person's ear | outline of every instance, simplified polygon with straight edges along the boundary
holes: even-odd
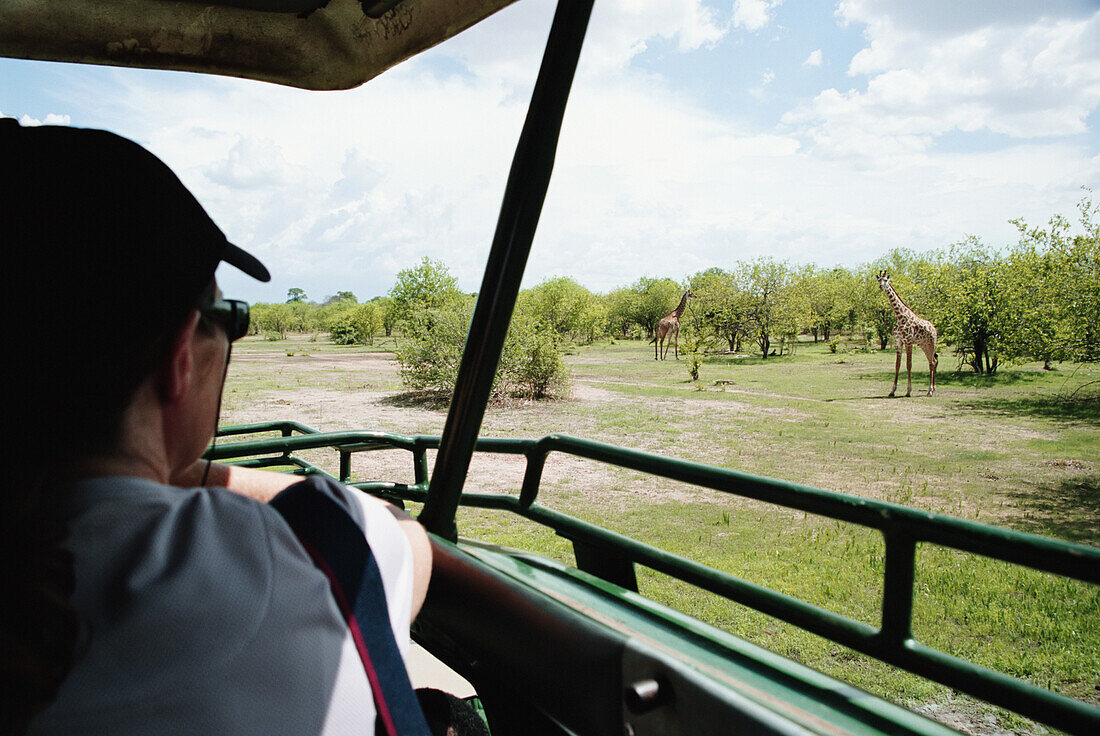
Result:
[[[194,379],[195,361],[195,346],[196,330],[200,316],[198,310],[192,310],[189,317],[173,337],[169,353],[160,367],[158,379],[158,392],[162,401],[169,403],[177,401],[186,393]]]

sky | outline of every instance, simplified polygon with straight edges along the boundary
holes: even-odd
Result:
[[[698,271],[762,257],[825,267],[867,264],[898,247],[926,253],[975,236],[993,248],[1005,247],[1018,239],[1012,218],[1043,225],[1056,212],[1073,218],[1077,202],[1100,183],[1100,0],[843,0],[837,3],[788,0],[597,0],[565,117],[554,171],[523,285],[567,275],[595,292],[606,292],[647,277],[683,280]],[[177,172],[232,241],[260,257],[274,274],[271,284],[259,284],[223,265],[217,275],[226,295],[256,302],[283,302],[291,287],[318,301],[344,290],[363,300],[389,292],[397,273],[428,257],[444,263],[466,291],[478,290],[512,157],[553,14],[551,1],[521,0],[487,20],[350,92],[309,92],[266,83],[203,75],[0,59],[0,115],[38,123],[107,128],[146,145]]]

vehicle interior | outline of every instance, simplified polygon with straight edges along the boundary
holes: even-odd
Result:
[[[301,454],[324,447],[339,458],[339,480],[351,481],[351,457],[381,450],[407,451],[415,482],[370,481],[351,484],[401,505],[412,505],[435,543],[435,571],[425,606],[412,632],[415,641],[474,686],[493,736],[516,734],[947,734],[954,730],[639,595],[636,568],[644,567],[816,634],[838,644],[1068,733],[1100,734],[1100,708],[923,645],[911,631],[917,546],[937,545],[1100,585],[1100,550],[849,495],[560,434],[522,440],[480,436],[494,376],[554,166],[555,150],[592,7],[592,0],[559,0],[512,164],[444,430],[440,436],[402,435],[371,431],[319,432],[291,417],[284,422],[222,428],[211,458],[299,473],[327,473]],[[352,89],[498,11],[513,0],[3,0],[0,4],[0,55],[14,58],[151,68],[240,77],[313,90]],[[643,472],[661,481],[685,483],[873,529],[884,541],[882,621],[873,627],[541,505],[538,490],[546,467],[565,456]],[[455,520],[460,505],[527,519],[570,541],[574,565],[464,537]],[[522,485],[511,494],[477,493],[464,488],[474,454],[522,456],[526,464]]]

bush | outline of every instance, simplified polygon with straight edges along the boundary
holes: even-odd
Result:
[[[453,308],[425,310],[408,318],[405,337],[395,352],[403,382],[413,389],[449,395],[453,393],[472,312],[472,303],[467,301]],[[568,385],[568,375],[562,359],[558,337],[552,329],[518,313],[513,318],[497,370],[493,388],[493,397],[516,396],[539,399],[564,393]]]
[[[345,345],[373,343],[373,338],[383,327],[383,311],[378,305],[371,303],[359,305],[350,305],[334,315],[327,322],[331,340],[334,344]]]
[[[564,394],[568,384],[568,374],[563,361],[560,346],[560,339],[555,330],[522,315],[515,315],[511,324],[497,374],[496,393],[538,399]]]
[[[452,309],[428,309],[412,314],[406,319],[405,335],[395,351],[403,382],[413,389],[452,394],[456,383],[459,365],[471,316],[469,303]]]
[[[682,336],[683,341],[683,349],[682,353],[686,359],[689,374],[693,382],[698,382],[700,369],[703,363],[703,356],[702,351],[704,347],[703,342],[698,336],[690,333]]]
[[[693,382],[699,380],[699,371],[702,364],[702,356],[697,352],[692,352],[687,357],[687,361],[689,374]]]
[[[338,345],[352,345],[362,342],[359,329],[351,315],[345,315],[333,321],[330,327],[330,341]]]

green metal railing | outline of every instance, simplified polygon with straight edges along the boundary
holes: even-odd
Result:
[[[550,435],[537,440],[478,438],[476,452],[525,456],[527,464],[519,494],[462,493],[462,506],[509,511],[546,526],[574,542],[578,568],[635,590],[634,565],[639,564],[681,580],[888,663],[1055,727],[1076,733],[1100,733],[1100,709],[920,644],[912,634],[912,612],[917,543],[933,544],[1093,584],[1100,584],[1100,549],[975,523],[883,502],[818,489],[562,435]],[[548,455],[553,451],[875,529],[885,540],[881,626],[877,628],[711,568],[537,504],[537,495]],[[429,485],[427,452],[440,446],[439,436],[408,436],[366,431],[320,433],[298,423],[283,422],[225,428],[218,436],[279,432],[281,437],[220,444],[208,455],[214,459],[238,459],[239,464],[258,466],[290,466],[302,473],[326,472],[295,453],[316,448],[334,448],[340,455],[339,481],[351,482],[351,456],[360,452],[397,448],[412,453],[414,483],[352,482],[351,486],[398,501],[427,502]]]

